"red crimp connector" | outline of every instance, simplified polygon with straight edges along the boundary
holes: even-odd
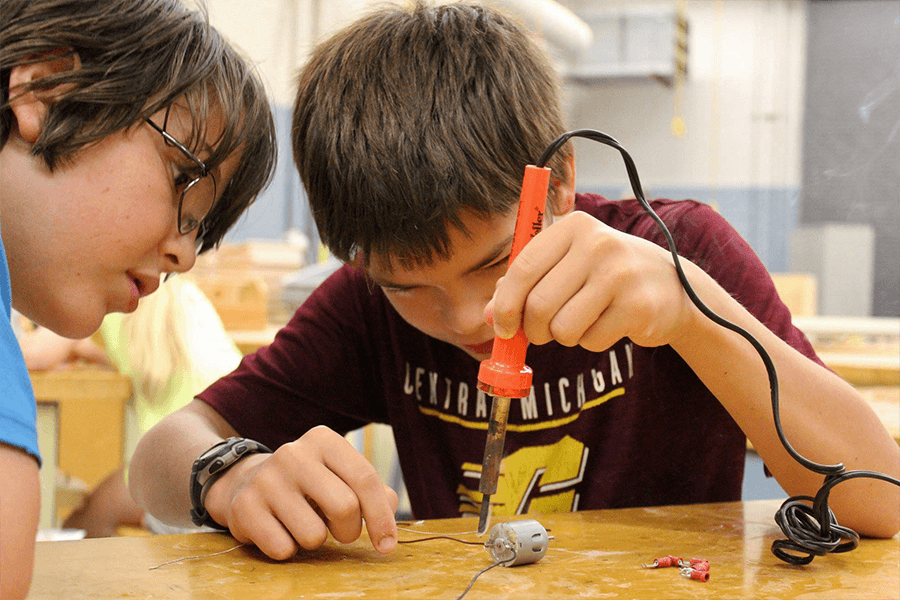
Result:
[[[694,580],[705,582],[709,580],[710,575],[708,570],[700,570],[694,569],[690,567],[682,567],[680,570],[680,574],[684,577]]]
[[[690,568],[701,571],[710,571],[710,565],[708,560],[700,558],[691,558],[689,561],[679,560],[678,566],[682,568]]]
[[[659,558],[654,560],[653,564],[642,564],[641,566],[645,568],[658,568],[680,566],[682,559],[681,557],[675,557],[670,555],[665,557]]]

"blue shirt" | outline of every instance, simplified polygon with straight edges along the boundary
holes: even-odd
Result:
[[[11,287],[4,247],[0,239],[0,317],[0,442],[22,449],[32,455],[40,462],[36,425],[36,403],[31,383],[20,347],[11,326]]]

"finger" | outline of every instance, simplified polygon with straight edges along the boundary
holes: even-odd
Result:
[[[521,324],[526,300],[532,289],[568,251],[569,245],[568,237],[561,235],[543,236],[539,234],[532,239],[512,262],[503,278],[498,281],[491,305],[495,331],[499,337],[510,338],[515,334]]]
[[[399,498],[397,492],[390,487],[386,484],[382,484],[384,485],[385,492],[388,497],[389,503],[392,509],[393,513],[397,512],[399,505]]]
[[[318,463],[313,463],[298,471],[298,482],[310,510],[298,516],[297,524],[302,533],[304,525],[317,523],[330,530],[335,539],[342,543],[350,543],[358,538],[362,529],[362,514],[359,500],[354,492],[344,480],[325,465]],[[288,526],[293,532],[293,526]],[[302,545],[303,541],[297,538]],[[298,520],[301,516],[303,521]]]
[[[555,341],[564,346],[571,347],[581,344],[586,333],[600,317],[607,306],[607,300],[604,296],[598,297],[597,292],[593,291],[592,286],[585,285],[562,306],[552,318],[548,326],[549,334]]]
[[[494,323],[493,316],[493,299],[488,302],[483,312],[483,318],[487,324],[493,327]]]
[[[346,483],[355,495],[371,541],[378,552],[389,553],[396,547],[397,531],[394,516],[395,506],[373,466],[342,437],[341,438],[349,451],[330,453],[322,457],[325,465]]]
[[[578,345],[592,352],[600,352],[608,349],[625,336],[621,333],[626,326],[629,315],[629,311],[620,307],[611,306],[601,313],[585,331],[579,340]]]
[[[272,512],[283,525],[299,546],[308,550],[313,550],[322,546],[327,539],[328,531],[326,519],[317,509],[317,504],[313,499],[305,497],[299,490],[291,490],[286,493],[271,497],[269,501]],[[357,538],[358,534],[349,541]]]
[[[599,275],[595,272],[590,275],[580,289],[569,298],[566,302],[553,316],[549,324],[550,336],[559,343],[570,347],[581,344],[583,337],[604,312],[608,310],[616,298],[616,287],[612,280],[604,275]],[[609,334],[624,336],[624,329],[618,328]]]
[[[384,485],[374,470],[367,462],[368,468],[346,464],[339,467],[343,478],[354,492],[359,500],[359,506],[366,524],[366,528],[374,547],[381,553],[389,553],[396,547],[397,539],[397,531],[394,516],[396,502],[386,494]]]
[[[267,492],[267,498],[284,499],[271,502],[279,517],[301,545],[305,548],[317,547],[323,543],[329,529],[337,541],[348,543],[358,538],[362,527],[362,517],[358,499],[348,484],[325,463],[324,456],[332,456],[340,463],[361,459],[368,464],[362,456],[340,435],[325,427],[318,427],[311,430],[294,443],[282,446],[272,459],[279,462],[277,472],[281,474],[285,488],[278,488],[276,483]]]
[[[318,460],[351,489],[356,498],[371,540],[376,549],[384,553],[392,551],[396,545],[397,533],[394,517],[395,504],[386,492],[385,488],[373,466],[342,436],[324,426],[312,428],[300,441]],[[321,497],[315,500],[321,503]]]
[[[230,531],[237,541],[244,543],[253,543],[268,556],[276,560],[285,560],[295,555],[299,547],[293,536],[276,516],[267,504],[263,503],[257,494],[245,493],[235,499],[234,509],[230,521]]]
[[[568,346],[577,343],[577,336],[570,345],[557,336],[557,332],[553,330],[552,325],[557,315],[583,288],[587,276],[583,259],[569,253],[535,285],[527,297],[524,310],[523,327],[528,340],[535,344],[543,344],[555,339]],[[577,334],[580,338],[583,329]]]

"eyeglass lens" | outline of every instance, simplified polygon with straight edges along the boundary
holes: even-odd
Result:
[[[216,184],[214,176],[210,173],[205,176],[199,177],[191,181],[182,193],[179,218],[179,233],[186,234],[196,229],[199,225],[208,215],[214,203],[216,195]]]

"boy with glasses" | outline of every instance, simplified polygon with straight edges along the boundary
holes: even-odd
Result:
[[[705,318],[686,297],[658,229],[635,201],[611,202],[592,194],[575,194],[574,151],[567,144],[552,158],[547,213],[554,218],[507,267],[523,173],[563,131],[556,76],[527,33],[501,14],[474,4],[431,6],[418,2],[374,12],[319,45],[300,77],[292,129],[294,156],[322,238],[333,254],[348,263],[314,292],[272,343],[144,436],[131,465],[134,498],[163,520],[217,525],[279,560],[323,544],[329,532],[342,543],[357,538],[364,522],[375,548],[389,553],[396,545],[395,496],[341,434],[374,421],[391,424],[415,518],[437,518],[479,514],[479,482],[491,401],[476,388],[480,361],[489,358],[495,334],[512,337],[521,323],[530,342],[527,363],[534,371],[531,395],[512,402],[498,490],[491,498],[495,513],[512,514],[739,500],[748,437],[780,484],[791,494],[813,494],[823,480],[791,459],[776,436],[765,368],[750,343]],[[779,299],[762,263],[715,211],[695,201],[653,203],[678,240],[688,278],[701,298],[719,314],[749,330],[767,348],[780,372],[783,428],[796,447],[812,459],[898,475],[899,448],[858,393],[823,366]],[[837,519],[867,535],[890,537],[900,528],[897,490],[886,483],[854,480],[831,492]]]
[[[66,337],[86,337],[98,328],[106,313],[134,311],[142,297],[155,291],[163,274],[187,271],[193,266],[197,252],[212,249],[269,180],[275,160],[274,127],[265,91],[249,64],[208,23],[205,16],[174,0],[4,0],[0,25],[0,273],[0,375],[0,555],[0,597],[23,597],[29,586],[39,505],[38,454],[35,429],[35,403],[27,373],[8,321],[11,305],[31,320]]]

